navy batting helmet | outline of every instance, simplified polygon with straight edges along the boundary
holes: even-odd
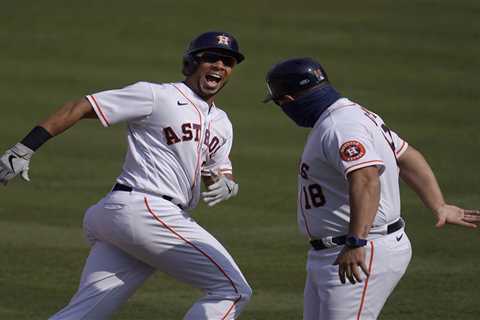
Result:
[[[328,78],[326,73],[320,63],[311,58],[305,57],[307,58],[295,58],[282,61],[274,65],[268,72],[266,76],[267,87],[269,92],[263,102],[268,102],[271,100],[275,100],[285,95],[295,93],[312,87],[322,83],[328,83]]]
[[[194,73],[198,65],[196,57],[197,54],[205,51],[213,51],[228,56],[234,57],[238,63],[242,62],[245,57],[239,50],[239,46],[237,40],[230,34],[226,32],[209,31],[201,34],[191,41],[183,57],[183,74],[188,75]]]

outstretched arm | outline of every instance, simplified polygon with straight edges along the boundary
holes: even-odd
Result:
[[[63,106],[45,120],[38,125],[46,130],[53,136],[55,136],[63,132],[74,125],[80,120],[86,118],[97,118],[97,116],[88,100],[82,97],[82,99],[65,103]]]
[[[434,213],[437,218],[436,226],[441,227],[447,223],[461,225],[466,227],[475,228],[480,222],[480,210],[468,210],[445,203],[443,195],[433,172],[431,168],[421,153],[411,146],[408,147],[398,160],[400,169],[400,176],[407,185],[415,191],[425,205]]]
[[[86,118],[96,118],[96,114],[89,102],[85,98],[77,101],[68,102],[44,121],[30,131],[25,138],[6,151],[0,159],[0,183],[7,185],[8,181],[12,179],[19,174],[25,181],[30,181],[28,174],[30,160],[35,151],[42,145],[52,137],[61,133],[71,127],[80,120]]]

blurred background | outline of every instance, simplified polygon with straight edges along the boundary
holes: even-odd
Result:
[[[296,229],[296,187],[297,165],[308,131],[297,127],[272,104],[264,105],[260,102],[266,91],[264,74],[272,64],[289,57],[311,56],[322,62],[336,88],[345,96],[382,115],[387,124],[411,144],[422,151],[434,169],[448,201],[470,208],[479,208],[479,108],[480,2],[470,0],[352,1],[207,1],[165,0],[107,1],[14,0],[0,4],[0,148],[7,149],[23,137],[34,125],[68,100],[105,89],[118,88],[137,81],[170,82],[181,80],[181,58],[190,40],[200,33],[210,30],[224,30],[236,35],[246,59],[236,70],[217,102],[229,115],[234,125],[235,139],[231,156],[241,189],[240,196],[211,209],[201,204],[192,215],[229,249],[254,289],[254,297],[240,319],[249,320],[301,320],[307,242]],[[83,121],[74,128],[46,144],[32,159],[29,184],[16,180],[0,191],[0,319],[45,319],[65,305],[76,290],[88,248],[83,239],[81,228],[84,210],[104,196],[110,189],[122,165],[125,148],[124,125],[104,129],[98,121]],[[434,229],[435,220],[411,191],[402,186],[402,208],[414,254],[408,271],[387,303],[379,319],[479,319],[480,231],[449,227],[439,230]],[[113,319],[181,319],[191,304],[201,293],[162,274],[155,274],[120,311]]]

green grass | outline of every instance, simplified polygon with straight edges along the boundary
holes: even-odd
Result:
[[[422,150],[436,172],[448,200],[463,206],[478,207],[480,203],[478,165],[480,139],[478,121],[480,117],[478,85],[480,45],[480,3],[471,0],[353,1],[235,1],[119,1],[35,1],[18,0],[3,3],[0,12],[0,90],[1,94],[0,147],[5,149],[24,136],[33,125],[67,100],[100,90],[119,87],[140,80],[160,82],[181,80],[180,61],[189,39],[204,30],[224,29],[236,35],[247,58],[217,101],[230,115],[236,134],[232,158],[241,188],[240,196],[213,209],[200,205],[194,217],[222,241],[235,258],[254,289],[254,296],[241,318],[249,320],[301,320],[307,244],[296,228],[296,166],[308,131],[297,128],[273,106],[259,103],[265,94],[264,75],[272,63],[291,56],[314,56],[322,62],[339,91],[382,115],[388,124],[415,146]],[[66,304],[75,291],[88,248],[82,238],[81,225],[84,210],[108,191],[121,167],[125,145],[122,125],[106,130],[94,121],[86,122],[45,145],[32,162],[31,185],[16,181],[0,191],[0,319],[45,319]],[[411,191],[403,188],[402,205],[414,251],[413,259],[405,276],[386,304],[380,319],[452,319],[471,320],[480,318],[478,299],[479,232],[452,227],[437,231],[433,226],[434,220]],[[201,293],[158,273],[144,285],[113,319],[179,319]]]

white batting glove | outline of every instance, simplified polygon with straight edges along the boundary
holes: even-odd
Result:
[[[228,179],[225,175],[219,175],[217,181],[209,186],[208,187],[208,191],[201,194],[204,201],[207,205],[211,207],[238,194],[239,185],[232,180]]]
[[[21,177],[26,181],[30,181],[28,173],[29,167],[29,163],[34,151],[27,147],[21,143],[17,143],[16,145],[6,151],[0,159],[0,183],[6,186],[8,181],[12,179],[19,174],[21,174]]]

